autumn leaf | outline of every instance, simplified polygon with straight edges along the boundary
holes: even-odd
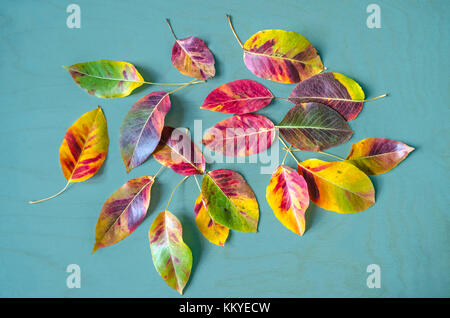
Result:
[[[352,136],[353,132],[344,118],[328,106],[318,103],[309,103],[304,105],[296,105],[289,111],[281,122],[276,126],[279,130],[281,135],[290,143],[301,150],[315,151],[315,152],[330,148],[341,144],[347,141]]]
[[[251,188],[240,174],[232,170],[224,169],[210,171],[204,175],[202,185],[202,194],[208,210],[214,221],[230,229],[242,232],[256,232],[259,216],[259,208],[254,194]]]
[[[112,245],[127,237],[139,226],[146,216],[150,201],[150,192],[155,178],[146,176],[130,180],[112,194],[104,204],[100,213],[95,230],[95,243],[93,253],[100,248]]]
[[[305,231],[305,212],[309,205],[309,199],[308,188],[305,179],[294,169],[285,165],[281,165],[274,171],[266,190],[266,198],[276,217],[284,226],[296,234],[303,235]]]
[[[272,122],[267,118],[261,115],[253,114],[245,114],[243,115],[236,115],[230,118],[224,120],[218,123],[207,131],[203,136],[202,143],[212,151],[221,153],[227,156],[232,156],[236,157],[243,156],[248,156],[262,152],[268,149],[276,136],[276,131]]]
[[[145,96],[136,102],[131,108],[124,119],[120,128],[119,141],[120,150],[127,172],[140,165],[150,156],[157,146],[160,140],[166,114],[170,111],[171,105],[169,94],[163,91],[156,91]]]
[[[209,212],[208,211],[206,203],[201,194],[200,194],[197,199],[194,206],[195,218],[196,223],[200,231],[206,239],[212,243],[220,246],[224,246],[224,245],[229,233],[229,229],[226,227],[214,221]]]
[[[106,157],[108,150],[109,141],[106,120],[100,107],[97,108],[81,116],[67,131],[63,141],[59,150],[59,155],[62,171],[67,181],[66,186],[58,193],[50,197],[44,199],[28,202],[31,204],[45,201],[59,195],[66,190],[70,183],[85,181],[93,176],[101,167]]]
[[[324,104],[334,109],[348,121],[355,119],[362,109],[365,96],[363,91],[359,84],[352,79],[345,76],[339,73],[324,73],[313,76],[306,80],[301,82],[294,88],[289,97],[289,100],[296,104],[300,103],[315,102]]]
[[[104,98],[115,98],[128,96],[135,89],[143,85],[144,80],[133,64],[121,61],[101,60],[97,61],[87,62],[75,64],[65,68],[68,70],[76,84],[93,96]]]
[[[196,37],[190,36],[186,38],[180,39],[177,38],[170,24],[168,18],[166,20],[175,39],[175,43],[172,49],[172,53],[171,62],[182,74],[199,79],[207,79],[215,76],[215,69],[214,65],[215,63],[214,56],[204,42],[204,41]]]
[[[346,162],[351,163],[369,175],[378,175],[389,171],[395,167],[409,155],[409,153],[415,149],[401,142],[382,138],[368,138],[353,144],[350,152],[346,159]]]
[[[242,114],[254,112],[268,105],[274,97],[270,91],[264,85],[252,80],[245,79],[241,80],[238,80],[224,84],[210,92],[200,108],[218,112],[236,114]]]
[[[306,38],[300,34],[294,32],[282,30],[268,30],[260,31],[253,35],[243,44],[237,35],[231,23],[229,15],[227,16],[230,26],[235,36],[244,52],[244,62],[248,69],[254,74],[259,77],[270,80],[283,83],[297,83],[321,72],[324,68],[321,59],[316,50]]]
[[[375,192],[372,182],[366,174],[351,164],[344,162],[328,162],[316,159],[309,159],[298,164],[297,169],[307,182],[310,199],[319,206],[327,210],[342,213],[352,213],[364,211],[370,207],[375,203]]]
[[[205,169],[205,159],[203,155],[196,145],[192,142],[190,137],[181,130],[166,126],[163,130],[159,144],[153,153],[153,157],[161,164],[174,170],[175,172],[186,176],[198,174],[203,174]]]
[[[189,279],[192,266],[192,253],[190,249],[184,242],[182,236],[182,226],[178,219],[173,214],[168,211],[162,211],[154,220],[149,231],[149,239],[153,262],[156,269],[160,276],[165,280],[168,285],[182,294],[183,290]]]

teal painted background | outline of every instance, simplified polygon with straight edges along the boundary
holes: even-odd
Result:
[[[173,107],[167,118],[166,124],[193,128],[193,120],[202,118],[204,130],[229,115],[199,110],[199,105],[213,88],[230,81],[245,78],[259,80],[278,96],[287,97],[293,86],[257,79],[243,64],[241,50],[226,22],[225,13],[230,13],[240,37],[244,40],[257,31],[270,28],[293,30],[305,35],[319,51],[328,70],[345,73],[362,84],[368,98],[389,92],[388,98],[365,104],[362,114],[350,124],[355,132],[351,141],[329,151],[345,157],[352,143],[368,137],[383,137],[402,141],[417,148],[405,161],[390,173],[372,178],[376,189],[376,205],[361,214],[341,215],[310,206],[307,233],[301,238],[284,228],[276,219],[265,200],[265,189],[270,176],[261,174],[256,164],[213,164],[210,169],[228,167],[243,173],[257,196],[261,213],[258,234],[233,233],[225,248],[213,246],[197,231],[192,209],[198,192],[193,179],[187,181],[176,193],[170,209],[183,223],[185,240],[193,251],[194,261],[192,276],[183,297],[406,297],[449,297],[449,150],[449,1],[244,1],[75,1],[81,8],[81,29],[68,29],[66,8],[71,1],[49,1],[3,1],[0,10],[1,39],[0,54],[0,129],[2,154],[0,158],[1,205],[0,214],[0,297],[180,297],[166,285],[153,268],[147,235],[148,230],[157,213],[163,209],[173,186],[180,177],[166,168],[153,189],[149,215],[135,233],[120,243],[91,255],[96,221],[102,205],[112,192],[131,178],[155,173],[159,165],[152,159],[127,175],[118,150],[118,133],[122,119],[135,101],[159,87],[143,87],[125,99],[105,100],[90,96],[76,86],[61,65],[100,59],[126,60],[135,64],[148,81],[183,82],[188,80],[169,63],[173,39],[163,19],[169,17],[179,38],[195,35],[206,41],[216,57],[217,76],[205,84],[190,87],[173,96]],[[66,129],[81,115],[101,104],[108,121],[110,144],[108,157],[100,173],[86,182],[72,185],[62,196],[38,205],[27,205],[28,200],[41,198],[56,192],[66,184],[59,165],[58,150]],[[73,262],[82,268],[81,289],[67,289],[65,268]],[[367,29],[366,6],[373,2],[381,6],[382,29]],[[381,265],[381,289],[369,289],[366,285],[366,266],[373,263]],[[277,101],[260,112],[277,122],[290,107],[284,101]],[[314,153],[297,154],[300,159],[312,158]]]

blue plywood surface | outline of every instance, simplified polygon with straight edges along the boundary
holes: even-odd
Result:
[[[100,59],[126,60],[135,64],[148,81],[183,82],[188,80],[169,63],[173,39],[163,19],[170,18],[179,38],[194,35],[205,40],[215,55],[218,75],[207,83],[188,88],[173,96],[167,124],[194,129],[194,120],[202,120],[203,130],[229,115],[200,110],[199,106],[210,91],[223,83],[244,78],[257,80],[267,86],[276,96],[287,97],[293,86],[257,79],[242,63],[242,53],[227,24],[225,14],[231,14],[240,37],[244,40],[257,31],[270,28],[296,31],[306,36],[319,51],[328,70],[344,73],[360,82],[369,98],[388,92],[388,98],[365,104],[364,111],[350,124],[355,132],[350,142],[329,151],[344,157],[353,142],[369,137],[383,137],[402,141],[416,148],[407,160],[389,173],[372,178],[376,189],[376,205],[365,212],[351,215],[341,215],[323,210],[312,204],[309,210],[308,230],[302,238],[281,227],[265,200],[265,191],[270,175],[261,173],[260,164],[213,163],[208,168],[232,168],[242,173],[254,190],[260,206],[261,216],[257,235],[233,232],[225,248],[213,246],[200,235],[193,217],[193,207],[198,191],[193,180],[188,180],[176,193],[170,209],[183,223],[185,240],[193,251],[194,261],[192,276],[183,297],[406,297],[450,296],[448,268],[450,259],[448,199],[449,179],[449,23],[450,3],[446,1],[376,1],[381,8],[382,28],[370,30],[366,25],[368,1],[122,1],[76,1],[81,9],[81,29],[68,29],[66,23],[68,1],[4,1],[0,8],[0,105],[0,186],[0,297],[180,297],[166,285],[154,270],[148,243],[147,232],[156,214],[163,209],[173,187],[181,177],[166,169],[153,189],[149,215],[138,229],[124,241],[91,255],[96,221],[102,204],[111,193],[130,178],[153,174],[158,168],[157,162],[150,160],[127,175],[118,150],[118,133],[122,119],[135,101],[159,87],[142,87],[126,98],[104,100],[90,96],[76,86],[61,65]],[[38,205],[28,205],[27,201],[55,193],[66,183],[59,166],[58,149],[67,128],[81,115],[98,105],[102,107],[108,121],[110,148],[104,166],[96,176],[81,184],[74,184],[60,197]],[[260,112],[275,121],[279,121],[290,107],[285,101],[277,100]],[[67,289],[67,264],[78,264],[81,269],[82,284],[80,289]],[[372,263],[380,265],[382,284],[380,289],[368,289],[366,267]],[[302,159],[315,157],[328,158],[305,152],[297,155]]]

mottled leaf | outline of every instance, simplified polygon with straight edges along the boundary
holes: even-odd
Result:
[[[403,143],[397,141],[381,138],[368,138],[353,144],[350,152],[346,159],[348,163],[351,163],[369,175],[378,175],[389,171],[395,167],[408,156],[408,154],[415,149]]]
[[[92,95],[103,98],[112,98],[128,96],[134,89],[142,85],[144,80],[136,69],[134,65],[126,62],[105,60],[100,60],[96,61],[75,64],[66,68],[69,72],[76,83],[83,89]]]
[[[124,119],[120,128],[119,141],[120,150],[127,172],[143,163],[152,153],[158,145],[164,125],[165,116],[169,112],[171,105],[169,94],[163,91],[156,91],[145,96],[136,102],[131,108]]]
[[[363,105],[363,101],[365,97],[364,93],[359,84],[352,79],[345,76],[339,73],[323,73],[314,76],[306,80],[301,82],[294,88],[288,99],[294,103],[318,102],[324,104],[333,108],[348,121],[355,119],[362,109]]]
[[[259,215],[259,208],[253,191],[240,174],[232,170],[224,169],[219,169],[208,172],[203,178],[202,187],[202,196],[206,204],[209,213],[216,222],[230,229],[242,232],[256,232]]]
[[[59,151],[60,162],[64,176],[70,182],[82,182],[92,177],[99,169],[103,163],[106,157],[108,149],[109,141],[106,120],[100,107],[97,108],[81,116],[67,131]]]
[[[297,83],[321,72],[324,68],[321,59],[316,50],[305,37],[295,32],[280,30],[265,30],[258,32],[249,38],[243,46],[244,52],[244,62],[248,69],[257,76],[270,80],[285,83]]]
[[[212,151],[221,153],[227,156],[247,156],[259,153],[264,151],[270,147],[276,135],[275,127],[272,122],[264,116],[255,114],[246,114],[242,115],[236,115],[230,118],[224,120],[218,123],[207,131],[203,137],[202,143]]]
[[[308,185],[310,199],[319,206],[325,209],[340,213],[351,213],[360,212],[367,209],[375,203],[375,192],[372,182],[366,174],[351,164],[344,162],[327,162],[316,159],[312,159],[301,162],[296,169],[305,179]]]
[[[206,203],[203,199],[201,193],[196,200],[194,210],[196,223],[200,231],[204,236],[207,239],[212,243],[220,246],[224,246],[224,245],[229,233],[229,229],[224,226],[220,224],[215,222],[209,213],[207,207]]]
[[[166,126],[163,130],[159,144],[153,153],[154,158],[163,165],[172,169],[178,173],[186,176],[198,174],[203,174],[205,169],[205,159],[203,155],[196,145],[192,142],[190,137],[185,133],[178,129]]]
[[[150,192],[155,178],[146,176],[130,180],[112,194],[104,204],[100,213],[95,230],[95,243],[93,253],[100,248],[112,245],[127,237],[139,226],[145,217],[150,203]]]
[[[168,285],[182,294],[184,288],[189,279],[192,266],[192,254],[190,249],[184,242],[182,236],[182,226],[178,219],[173,214],[168,211],[162,211],[154,220],[149,231],[149,239],[153,262],[156,269],[160,276],[165,280]]]
[[[177,39],[172,49],[172,53],[171,62],[182,74],[199,79],[206,79],[214,77],[215,73],[214,63],[215,64],[214,56],[206,45],[201,39],[192,36],[182,39]]]
[[[252,80],[244,79],[242,80],[238,80],[222,85],[211,92],[206,98],[201,107],[203,109],[225,113],[242,114],[254,112],[268,105],[274,97],[270,91],[264,85]]]
[[[353,133],[347,122],[335,111],[329,107],[319,103],[307,103],[309,104],[298,105],[294,106],[286,115],[282,121],[277,126],[282,136],[290,143],[299,149],[311,151],[319,151],[339,145],[349,140]]]
[[[39,203],[57,197],[67,189],[70,183],[75,182],[82,182],[92,177],[99,169],[102,165],[107,155],[109,142],[106,120],[100,107],[84,114],[68,129],[59,150],[59,155],[62,171],[67,181],[65,187],[57,193],[49,197],[34,201],[29,201],[30,204]]]
[[[305,213],[309,203],[309,196],[306,182],[303,177],[296,170],[284,165],[280,165],[274,172],[270,180],[270,183],[266,190],[266,198],[274,213],[278,220],[287,228],[296,234],[303,235],[305,231]]]

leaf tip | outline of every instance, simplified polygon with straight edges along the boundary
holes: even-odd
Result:
[[[98,243],[95,243],[92,251],[92,254],[94,254],[100,247]]]

